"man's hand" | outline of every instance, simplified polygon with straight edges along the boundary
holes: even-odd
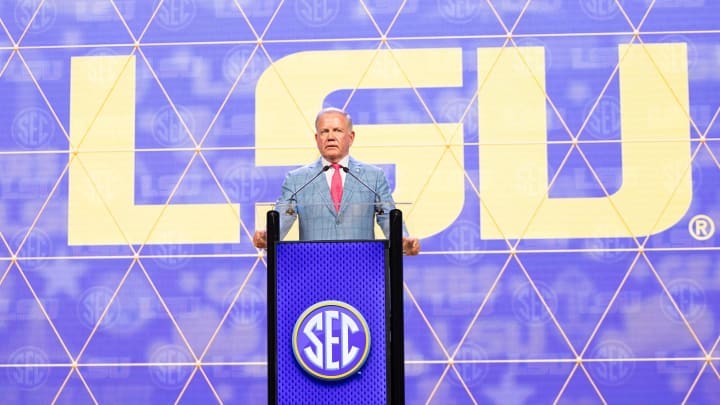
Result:
[[[420,244],[418,239],[413,237],[403,237],[403,252],[405,255],[412,256],[417,255],[420,251]]]
[[[264,230],[256,230],[253,236],[253,244],[256,248],[260,249],[262,248],[263,249],[267,247],[267,232]]]

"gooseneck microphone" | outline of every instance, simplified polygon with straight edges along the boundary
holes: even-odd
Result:
[[[340,167],[343,171],[351,176],[355,179],[361,184],[375,195],[376,199],[376,204],[382,203],[382,198],[377,192],[358,177],[352,173],[349,168],[344,166],[340,165]],[[376,213],[382,215],[384,212],[382,206],[376,205]]]
[[[296,201],[295,196],[301,191],[310,184],[318,177],[331,168],[331,165],[323,166],[321,170],[309,180],[305,183],[292,194],[288,200],[290,204],[286,211],[286,215],[294,215],[295,211],[293,206]]]

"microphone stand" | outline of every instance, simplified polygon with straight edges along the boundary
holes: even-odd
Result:
[[[376,213],[380,215],[384,214],[384,211],[381,205],[377,205],[382,203],[382,199],[380,195],[372,188],[368,185],[362,180],[351,172],[349,168],[344,166],[340,165],[340,168],[347,174],[351,176],[366,188],[372,192],[375,196],[375,201],[376,205],[375,209]]]
[[[290,205],[287,209],[286,212],[287,215],[294,215],[295,213],[293,206],[296,201],[295,196],[301,191],[311,183],[318,177],[325,172],[332,166],[327,165],[322,167],[322,169],[308,181],[305,183],[297,190],[291,195],[288,201]]]

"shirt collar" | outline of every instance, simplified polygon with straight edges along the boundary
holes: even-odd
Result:
[[[347,155],[341,159],[338,163],[342,166],[345,167],[349,167],[349,159],[350,159],[349,155]],[[332,163],[331,163],[323,157],[321,158],[323,167],[325,166],[332,165]]]

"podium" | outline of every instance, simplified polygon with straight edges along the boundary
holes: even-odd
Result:
[[[319,241],[280,241],[278,211],[270,210],[267,215],[268,397],[268,404],[404,404],[403,281],[402,214],[399,209],[389,211],[390,239]]]

